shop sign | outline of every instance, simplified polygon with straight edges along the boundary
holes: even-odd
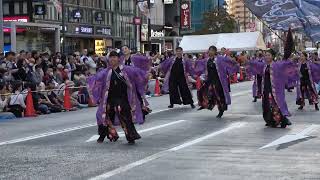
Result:
[[[81,19],[82,18],[82,14],[81,10],[77,9],[78,10],[73,10],[72,13],[74,19]]]
[[[95,20],[98,21],[104,21],[104,13],[102,12],[96,12],[95,15]]]
[[[4,45],[3,49],[3,53],[7,53],[7,52],[11,51],[11,45]]]
[[[9,17],[3,17],[3,21],[6,22],[29,22],[29,17],[27,16],[11,16]]]
[[[96,27],[95,32],[95,34],[100,35],[104,35],[111,36],[111,28],[107,27]]]
[[[173,0],[164,0],[164,4],[173,4]]]
[[[46,11],[46,6],[44,5],[35,5],[35,9],[34,7],[35,11],[35,15],[45,15]]]
[[[164,36],[164,31],[157,31],[151,30],[151,37],[164,37],[165,35]]]
[[[104,52],[105,54],[105,44],[104,40],[95,40],[95,52],[99,55],[101,56]]]
[[[75,28],[75,33],[78,34],[93,34],[93,27],[91,26],[80,26]]]
[[[29,17],[27,16],[10,16],[8,17],[3,17],[3,21],[6,22],[29,22]],[[26,29],[24,28],[16,28],[16,33],[21,33],[26,31]],[[9,33],[11,32],[11,28],[9,27],[4,27],[3,30],[4,33]]]
[[[191,21],[190,6],[190,1],[184,1],[186,2],[182,2],[180,9],[181,12],[180,16],[181,20],[180,18],[181,28],[184,29],[190,29],[191,25]]]
[[[141,25],[142,21],[140,17],[134,17],[134,19],[133,20],[135,25]]]
[[[148,25],[146,24],[142,24],[141,27],[141,41],[147,41],[148,37],[147,39],[148,35]]]

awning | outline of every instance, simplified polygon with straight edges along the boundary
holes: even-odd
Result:
[[[294,30],[302,30],[314,41],[320,41],[320,0],[268,0],[270,1],[262,0],[244,0],[246,5],[251,11],[255,15],[259,18],[267,23],[272,29],[279,30],[283,30],[287,31],[290,27]]]
[[[205,52],[207,51],[209,47],[213,45],[217,47],[219,51],[223,47],[233,51],[256,50],[257,50],[261,49],[266,50],[266,46],[261,33],[259,32],[247,32],[243,33],[228,33],[216,34],[202,35],[198,35],[184,36],[180,44],[180,47],[182,47],[185,53],[200,53]]]

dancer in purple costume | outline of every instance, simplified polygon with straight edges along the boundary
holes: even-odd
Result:
[[[141,106],[137,95],[137,90],[140,93],[144,103],[144,107],[149,105],[145,98],[144,88],[147,82],[147,72],[146,67],[141,68],[126,66],[121,65],[118,52],[112,51],[109,55],[109,67],[101,71],[94,76],[89,77],[87,81],[89,92],[93,101],[99,104],[97,112],[97,116],[98,132],[100,136],[97,142],[102,143],[106,137],[112,142],[116,141],[119,137],[114,126],[120,124],[124,131],[127,140],[130,144],[134,144],[136,140],[141,138],[134,127],[134,123],[142,124],[144,121],[142,117],[141,110],[137,112],[137,107]],[[142,66],[146,66],[147,62],[142,62],[142,60],[148,60],[142,58],[140,62]],[[116,115],[118,119],[115,118]]]
[[[252,88],[253,98],[254,98],[253,102],[257,102],[257,99],[260,99],[262,96],[262,75],[257,74],[254,79],[254,82]],[[264,55],[262,50],[259,50],[257,53],[257,58],[253,60],[260,62],[264,62]]]
[[[191,108],[195,108],[191,92],[188,86],[188,74],[192,74],[193,70],[192,69],[192,64],[189,60],[183,59],[183,50],[181,47],[177,47],[179,48],[176,48],[176,57],[166,59],[165,61],[160,64],[160,68],[159,68],[162,72],[166,74],[164,84],[164,86],[162,90],[166,92],[169,90],[170,104],[167,108],[173,108],[175,103],[176,104],[181,104],[183,103],[185,105],[190,104]],[[181,100],[182,97],[182,102]]]
[[[300,78],[298,82],[297,91],[297,97],[296,104],[299,105],[299,109],[301,110],[304,108],[305,104],[305,99],[308,99],[310,105],[314,105],[316,110],[319,111],[318,102],[318,94],[315,87],[315,83],[320,81],[320,64],[311,62],[313,61],[307,61],[307,53],[303,52],[300,57],[298,65],[299,67]]]
[[[273,50],[268,50],[265,55],[265,62],[248,61],[247,65],[247,69],[251,74],[255,75],[259,74],[263,76],[262,86],[263,92],[262,100],[263,116],[267,126],[272,127],[276,127],[280,125],[283,129],[287,126],[292,124],[287,117],[291,116],[290,115],[285,98],[285,86],[288,82],[289,79],[298,79],[297,68],[297,64],[291,61],[283,61],[273,62],[274,54],[275,54]]]
[[[194,74],[206,74],[206,79],[204,84],[198,92],[198,102],[200,107],[199,110],[206,109],[212,110],[216,104],[218,107],[219,113],[216,118],[220,118],[224,115],[222,114],[227,110],[227,106],[231,104],[231,99],[229,91],[228,82],[228,77],[227,79],[228,74],[233,74],[239,72],[240,67],[237,62],[233,61],[226,56],[221,56],[217,55],[217,49],[214,45],[209,48],[209,58],[198,62],[195,70],[194,68]]]

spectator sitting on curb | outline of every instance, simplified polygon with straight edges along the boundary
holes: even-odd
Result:
[[[23,113],[26,107],[25,100],[25,99],[22,93],[23,93],[22,90],[23,85],[21,81],[14,81],[12,85],[12,90],[14,93],[14,95],[11,95],[10,98],[9,106],[10,112],[12,112],[15,116],[19,118],[19,117],[23,117]]]
[[[5,112],[9,109],[7,108],[8,106],[8,102],[10,101],[10,97],[6,95],[8,93],[5,83],[1,78],[0,81],[0,120],[3,119],[14,119],[15,117],[15,115],[14,114],[10,112]]]

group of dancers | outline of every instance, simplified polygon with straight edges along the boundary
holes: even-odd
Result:
[[[98,104],[98,109],[96,115],[98,127],[99,138],[96,142],[101,143],[107,138],[112,142],[116,141],[119,137],[114,126],[121,125],[129,144],[134,144],[136,140],[141,138],[135,128],[134,123],[142,124],[145,120],[145,115],[152,111],[147,107],[149,104],[145,97],[145,94],[148,82],[148,74],[150,70],[151,61],[150,57],[139,55],[131,55],[128,46],[122,47],[123,56],[120,56],[115,50],[109,53],[107,61],[108,67],[102,70],[95,75],[88,78],[88,87],[90,95],[93,101]],[[312,61],[308,60],[306,53],[301,53],[298,62],[289,59],[285,59],[281,61],[274,62],[275,53],[271,50],[266,51],[258,51],[256,58],[250,60],[244,65],[248,74],[254,76],[253,91],[254,103],[258,99],[262,98],[263,117],[268,127],[285,127],[292,124],[288,118],[290,115],[285,98],[285,90],[288,85],[297,87],[297,103],[301,110],[305,105],[305,99],[308,99],[310,104],[314,105],[316,110],[319,110],[318,105],[318,95],[315,89],[314,83],[320,81],[320,62]],[[170,102],[168,108],[173,108],[175,104],[179,104],[190,105],[192,109],[195,107],[191,92],[188,86],[189,76],[202,76],[204,80],[201,87],[197,93],[199,110],[207,109],[212,110],[216,105],[220,113],[216,117],[220,119],[231,104],[229,76],[236,73],[240,70],[239,64],[229,56],[225,54],[219,55],[215,46],[211,46],[208,50],[208,57],[196,60],[193,64],[190,59],[183,58],[183,50],[180,46],[176,50],[176,56],[167,58],[160,64],[159,69],[165,74],[164,83],[162,88],[168,90]]]

